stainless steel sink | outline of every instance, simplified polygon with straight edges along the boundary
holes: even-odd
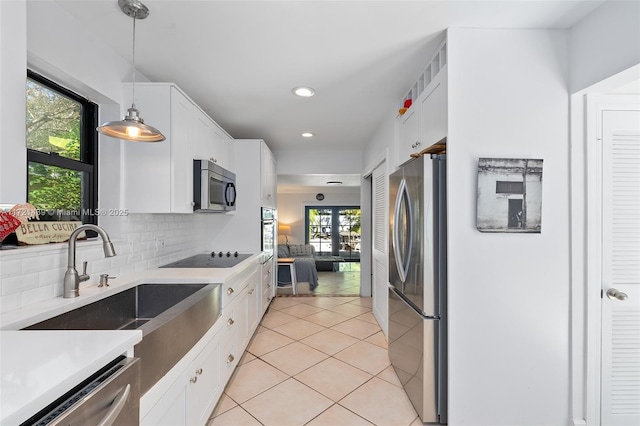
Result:
[[[141,393],[145,393],[178,362],[209,329],[221,315],[221,284],[142,284],[132,288],[25,328],[25,330],[129,330],[138,329],[143,332],[143,340],[134,347],[134,355],[142,360]]]

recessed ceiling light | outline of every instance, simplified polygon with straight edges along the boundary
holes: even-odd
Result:
[[[302,136],[306,138],[310,138],[316,135],[314,134],[316,133],[309,132],[305,132],[301,134]]]
[[[292,89],[292,93],[298,96],[303,97],[310,97],[314,95],[315,94],[315,90],[313,88],[302,86],[298,87],[294,87],[296,88]]]
[[[340,185],[344,182],[338,181],[327,181],[326,184],[329,185]]]

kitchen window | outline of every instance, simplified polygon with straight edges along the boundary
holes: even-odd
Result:
[[[80,220],[84,223],[97,223],[97,217],[94,213],[97,207],[97,116],[98,110],[97,105],[38,74],[28,70],[26,88],[26,133],[27,163],[27,201],[38,209],[40,219],[49,220]]]

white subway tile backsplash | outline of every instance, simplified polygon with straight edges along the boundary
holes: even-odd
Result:
[[[2,261],[0,269],[0,278],[12,276],[21,274],[22,272],[21,265],[22,267],[22,261],[19,259],[12,259],[10,260]]]
[[[42,255],[37,257],[29,257],[22,259],[22,273],[27,273],[43,271],[53,269],[55,264],[54,259],[55,256]]]
[[[49,285],[57,283],[62,283],[63,281],[64,275],[66,271],[66,267],[60,268],[43,271],[38,273],[38,285],[40,286]]]
[[[21,293],[14,293],[16,294],[4,295],[0,298],[0,312],[6,312],[16,310],[21,307]]]
[[[21,304],[23,307],[32,304],[38,303],[50,299],[54,297],[54,285],[48,285],[46,286],[37,288],[25,291],[21,293]]]
[[[38,273],[31,273],[29,274],[23,274],[16,276],[5,278],[2,279],[0,283],[1,287],[0,295],[4,296],[10,294],[18,293],[38,287],[39,283],[38,278]]]
[[[202,252],[206,249],[206,239],[203,230],[207,223],[207,218],[201,215],[155,214],[131,214],[121,218],[119,240],[114,242],[117,255],[112,258],[104,258],[101,240],[78,242],[76,253],[76,267],[81,273],[83,261],[88,261],[88,271],[92,278],[87,282],[81,283],[80,289],[96,284],[99,273],[107,273],[117,276],[157,267]],[[23,306],[62,295],[62,281],[67,264],[68,244],[52,244],[50,245],[4,251],[0,253],[0,306],[3,312],[18,309]],[[156,239],[164,240],[164,247],[156,247]]]

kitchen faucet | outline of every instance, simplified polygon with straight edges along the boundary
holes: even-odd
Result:
[[[69,237],[68,252],[68,264],[66,272],[64,276],[64,290],[63,297],[68,298],[79,297],[79,282],[87,281],[90,277],[86,272],[86,268],[87,262],[84,262],[83,274],[79,275],[75,267],[76,241],[80,233],[85,230],[92,230],[97,232],[101,237],[103,241],[103,249],[105,257],[112,257],[116,255],[115,250],[109,236],[104,229],[96,225],[90,224],[86,224],[80,226],[73,231]]]

